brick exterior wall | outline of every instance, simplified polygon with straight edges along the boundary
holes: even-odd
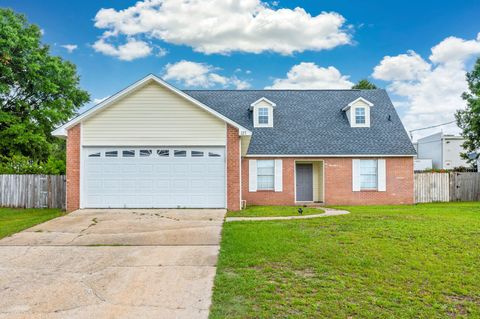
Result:
[[[258,160],[270,158],[242,158],[242,199],[246,200],[248,205],[295,205],[295,160],[312,161],[322,160],[324,163],[324,197],[326,205],[366,205],[401,204],[413,204],[414,200],[413,195],[413,157],[401,158],[386,158],[386,192],[368,191],[352,192],[352,158],[283,158],[283,192],[265,191],[249,192],[248,182],[249,178],[249,168],[248,170],[249,159],[256,159]]]
[[[80,208],[80,145],[81,127],[79,123],[77,125],[69,129],[68,133],[66,151],[66,173],[67,182],[66,190],[67,188],[66,201],[66,210],[69,212],[76,210]]]
[[[228,124],[227,125],[227,156],[226,160],[227,170],[227,209],[235,211],[240,209],[240,186],[241,182],[240,177],[240,140],[239,133],[238,129]]]
[[[352,192],[352,158],[330,158],[325,160],[325,203],[328,205],[379,205],[402,204],[414,204],[414,192],[413,157],[408,157],[404,158],[386,158],[386,192],[368,191]]]
[[[283,180],[283,192],[265,191],[249,192],[249,159],[266,160],[272,160],[276,158],[242,158],[242,199],[247,201],[247,205],[295,205],[294,186],[294,159],[290,158],[283,158],[282,168]]]

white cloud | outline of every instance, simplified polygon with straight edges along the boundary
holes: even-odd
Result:
[[[248,81],[244,80],[241,80],[236,77],[232,77],[230,80],[230,81],[235,88],[239,90],[249,89],[251,86],[251,85]]]
[[[476,55],[480,54],[480,32],[477,36],[477,39],[471,40],[466,40],[454,37],[449,37],[445,39],[437,45],[431,49],[432,53],[429,58],[432,62],[437,63],[463,63],[467,59],[469,59],[472,55]]]
[[[271,86],[266,87],[266,89],[349,89],[355,84],[348,80],[349,76],[342,75],[339,70],[332,66],[326,68],[320,67],[313,63],[302,62],[302,63],[293,66],[288,72],[285,78],[275,79]]]
[[[234,87],[238,89],[245,89],[250,87],[250,85],[247,81],[241,80],[234,76],[232,77],[226,77],[216,73],[217,69],[212,66],[207,64],[183,60],[176,63],[166,65],[163,77],[166,80],[173,80],[178,82],[187,87],[191,87],[208,88],[217,86],[226,87]]]
[[[431,66],[416,53],[410,50],[407,54],[401,54],[393,57],[389,56],[385,56],[381,62],[374,68],[373,77],[377,79],[388,81],[411,80],[415,80],[430,72]]]
[[[222,0],[145,0],[137,2],[134,6],[118,11],[112,8],[99,10],[95,18],[95,27],[106,30],[102,38],[123,36],[131,37],[143,35],[177,45],[184,45],[192,47],[196,51],[208,54],[215,53],[227,54],[231,52],[241,52],[260,53],[266,51],[271,51],[283,54],[290,54],[307,50],[324,50],[351,43],[351,34],[349,26],[345,26],[345,18],[336,12],[323,12],[317,15],[313,16],[300,7],[293,9],[277,8],[270,6],[259,0],[226,1]]]
[[[465,104],[461,97],[462,92],[467,90],[465,75],[467,71],[467,63],[474,57],[480,54],[480,36],[475,40],[466,40],[450,36],[432,48],[428,62],[413,51],[392,57],[386,56],[374,69],[372,76],[377,79],[390,82],[386,89],[396,96],[397,104],[404,109],[403,121],[408,130],[448,122],[454,120],[454,112],[458,109],[463,108]],[[447,133],[458,133],[459,129],[454,125],[429,130],[416,134],[417,137],[443,129]]]
[[[127,43],[124,44],[117,47],[111,44],[106,42],[105,39],[101,38],[93,44],[94,51],[100,52],[106,55],[113,56],[125,61],[130,61],[138,58],[142,58],[151,55],[152,49],[146,42],[138,40],[132,39],[128,39]]]
[[[64,48],[69,52],[67,53],[71,53],[78,48],[78,46],[74,44],[64,44],[66,45],[62,45],[60,46]]]
[[[102,102],[110,97],[111,96],[106,96],[102,98],[94,98],[93,103],[95,105],[96,105]]]

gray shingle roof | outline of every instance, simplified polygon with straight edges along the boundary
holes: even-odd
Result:
[[[252,138],[248,151],[248,155],[415,155],[415,150],[385,90],[185,90],[184,92],[253,132]],[[375,105],[371,109],[371,128],[351,128],[342,108],[361,96]],[[254,128],[252,115],[249,109],[250,104],[263,97],[275,103],[273,128]]]

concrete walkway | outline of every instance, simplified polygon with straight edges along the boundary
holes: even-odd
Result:
[[[224,220],[227,222],[242,221],[261,221],[284,220],[307,219],[323,217],[334,216],[349,214],[351,212],[344,210],[339,210],[328,208],[318,208],[325,211],[321,214],[305,215],[290,216],[266,217],[228,217]]]
[[[208,318],[222,226],[226,210],[82,210],[50,221],[9,237],[0,240],[0,318]]]

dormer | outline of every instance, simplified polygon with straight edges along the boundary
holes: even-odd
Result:
[[[360,97],[350,103],[345,107],[341,110],[346,112],[347,117],[351,127],[370,127],[370,122],[371,124],[370,117],[370,108],[374,105],[366,99]]]
[[[250,105],[250,109],[253,114],[253,119],[254,127],[273,127],[273,110],[276,106],[276,104],[264,97],[262,97]]]

